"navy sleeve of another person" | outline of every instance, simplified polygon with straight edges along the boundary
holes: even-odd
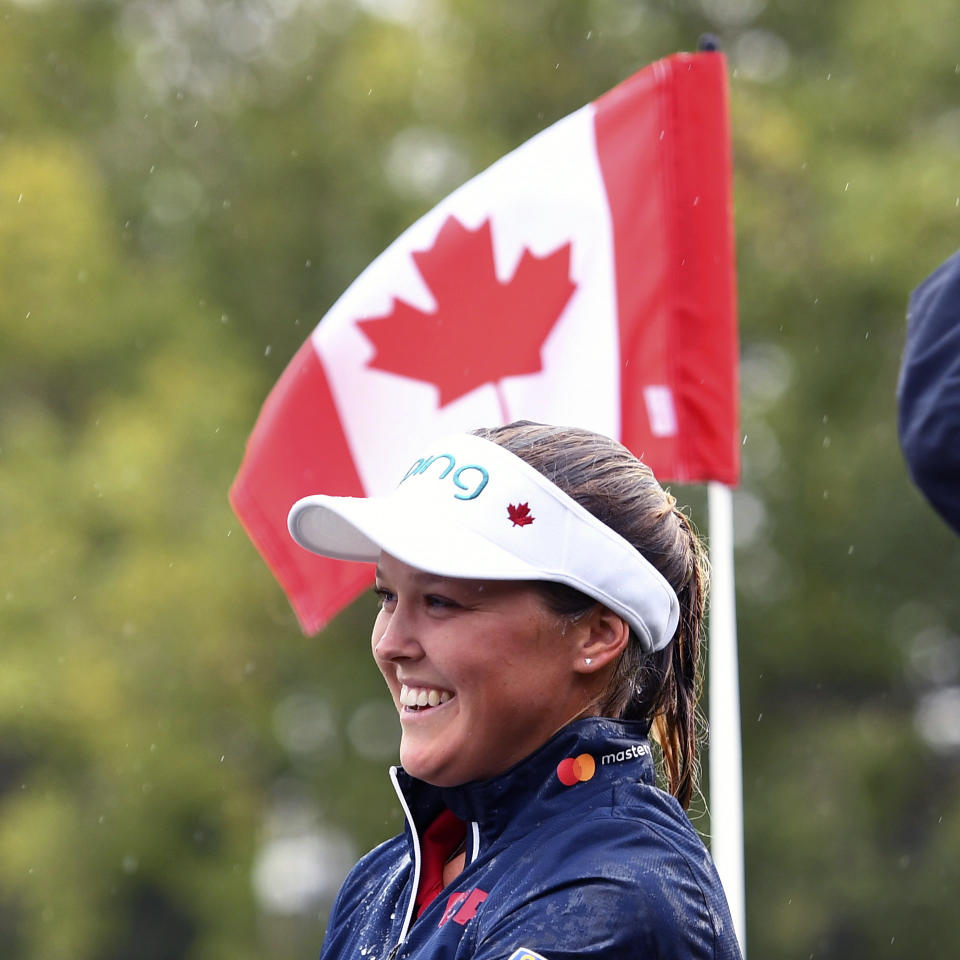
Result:
[[[898,384],[898,425],[901,447],[913,480],[944,519],[960,534],[960,254],[959,250],[919,286],[910,297],[907,320],[907,335]]]

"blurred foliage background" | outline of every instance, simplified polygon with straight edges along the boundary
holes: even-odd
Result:
[[[960,243],[960,76],[952,0],[523,0],[0,0],[0,953],[7,960],[285,960],[316,955],[333,892],[352,859],[400,825],[385,775],[398,733],[366,648],[373,603],[361,599],[318,638],[303,638],[285,599],[231,513],[225,496],[261,402],[290,357],[341,291],[402,229],[468,176],[647,63],[717,32],[731,62],[742,352],[743,482],[736,495],[738,605],[743,707],[749,953],[756,958],[960,956],[954,905],[960,870],[960,547],[909,483],[896,445],[894,396],[907,293]],[[706,529],[702,490],[678,490]]]

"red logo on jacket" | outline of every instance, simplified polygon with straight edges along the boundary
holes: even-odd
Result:
[[[592,778],[596,769],[596,762],[590,754],[585,753],[578,756],[564,759],[557,766],[557,777],[566,786],[572,786],[579,782],[585,782]]]
[[[474,917],[480,904],[487,898],[488,894],[477,887],[469,891],[454,893],[448,898],[445,910],[438,925],[442,928],[450,919],[463,926]]]

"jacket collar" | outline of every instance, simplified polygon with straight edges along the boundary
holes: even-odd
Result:
[[[563,728],[535,752],[497,777],[448,788],[438,788],[412,777],[400,768],[395,768],[398,787],[402,792],[417,832],[421,833],[445,805],[464,821],[477,823],[481,840],[487,843],[514,827],[526,831],[531,816],[541,819],[554,807],[566,809],[572,804],[604,791],[609,797],[613,785],[624,780],[654,783],[654,770],[649,743],[645,737],[646,724],[605,718],[585,718]]]

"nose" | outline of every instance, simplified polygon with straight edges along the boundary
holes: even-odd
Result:
[[[374,656],[381,661],[416,660],[424,654],[417,637],[412,620],[401,603],[392,611],[381,610],[374,624],[372,640]]]

